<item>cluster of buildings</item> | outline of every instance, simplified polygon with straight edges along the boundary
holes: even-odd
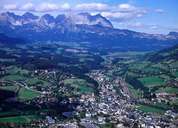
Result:
[[[83,94],[79,97],[72,97],[68,99],[70,103],[74,102],[78,102],[79,104],[74,112],[74,115],[68,119],[64,121],[54,118],[47,116],[45,120],[41,124],[52,128],[56,128],[60,127],[65,128],[81,128],[79,127],[88,128],[102,128],[106,124],[110,124],[116,128],[128,128],[132,127],[141,128],[160,128],[164,127],[175,128],[178,126],[176,118],[178,115],[170,110],[163,115],[153,114],[149,113],[145,113],[137,109],[135,100],[132,99],[132,96],[127,87],[125,82],[121,78],[115,77],[110,78],[105,71],[97,71],[90,72],[89,76],[97,81],[99,85],[98,88],[98,94],[90,93],[92,94]],[[43,96],[44,102],[50,102],[44,99],[48,99]],[[116,88],[119,88],[120,91],[117,91]],[[47,93],[46,95],[51,95]]]
[[[57,128],[59,127],[64,128],[81,128],[79,127],[88,128],[102,128],[104,125],[109,124],[116,128],[128,128],[132,127],[141,128],[160,128],[164,127],[171,128],[176,128],[178,125],[178,114],[170,110],[165,112],[163,115],[160,115],[148,113],[147,114],[135,108],[136,104],[135,99],[133,99],[132,95],[126,85],[125,81],[118,77],[109,77],[107,71],[103,70],[95,70],[88,74],[91,78],[98,82],[98,94],[93,93],[83,94],[78,97],[68,97],[67,102],[71,103],[75,102],[79,103],[76,108],[71,117],[66,120],[61,121],[61,120],[54,116],[51,116],[44,114],[47,117],[43,120],[38,121],[31,124],[32,126],[34,125],[42,127]],[[30,104],[38,104],[39,106],[50,103],[57,103],[58,101],[54,92],[52,85],[48,87],[43,89],[40,97],[34,99]],[[34,74],[42,76],[45,79],[52,79],[49,77],[56,77],[56,72],[51,72],[47,71],[35,71]],[[69,90],[65,87],[58,83],[60,86],[57,87],[59,93],[64,93]],[[166,94],[158,93],[157,95],[157,99],[164,99],[168,97]],[[64,78],[68,78],[70,76],[64,76]],[[59,79],[61,80],[56,82],[60,82],[63,80]]]
[[[107,73],[99,71],[98,71],[90,73],[90,77],[91,77],[96,80],[99,84],[98,91],[99,89],[99,95],[97,95],[97,96],[93,94],[89,95],[81,96],[80,101],[81,105],[79,106],[78,107],[77,111],[77,115],[80,115],[80,125],[81,125],[86,128],[97,128],[109,123],[113,124],[114,127],[123,128],[127,127],[150,128],[157,128],[168,127],[175,128],[177,127],[176,120],[175,120],[178,115],[170,110],[171,111],[165,111],[167,112],[163,115],[158,115],[149,113],[147,114],[135,108],[135,103],[132,99],[129,94],[130,94],[126,88],[125,84],[126,84],[122,79],[118,78],[111,79],[107,76],[105,74]],[[120,94],[121,93],[123,95],[118,95],[118,92],[114,88],[118,86],[121,90]]]

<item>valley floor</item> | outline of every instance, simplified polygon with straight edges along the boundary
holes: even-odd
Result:
[[[82,127],[89,128],[103,128],[126,127],[155,127],[159,128],[164,127],[177,127],[178,115],[178,72],[177,61],[171,61],[168,63],[156,63],[145,60],[139,60],[147,53],[139,52],[119,52],[102,54],[101,49],[93,50],[86,46],[77,43],[72,46],[61,45],[61,43],[49,43],[39,44],[41,43],[34,45],[18,45],[12,48],[5,47],[1,47],[0,52],[4,53],[0,55],[0,60],[1,64],[0,73],[0,124],[5,127],[21,127],[53,127],[76,128]]]

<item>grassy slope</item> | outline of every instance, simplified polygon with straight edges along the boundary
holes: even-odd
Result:
[[[35,91],[24,88],[21,88],[18,94],[18,98],[23,101],[28,100],[30,100],[40,95],[40,93]]]
[[[93,88],[89,86],[89,82],[88,84],[85,80],[81,79],[67,79],[63,82],[67,85],[67,84],[70,85],[72,87],[73,87],[78,90],[81,92],[79,93],[90,93],[94,92]]]
[[[142,77],[144,78],[139,78],[139,79],[142,83],[144,85],[149,87],[152,86],[150,87],[154,86],[164,84],[164,80],[158,77]]]
[[[38,119],[39,117],[35,115],[29,115],[25,116],[20,116],[8,117],[0,118],[0,123],[29,123],[34,120]]]

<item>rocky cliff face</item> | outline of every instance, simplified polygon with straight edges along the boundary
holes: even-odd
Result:
[[[95,45],[99,45],[105,47],[119,47],[125,50],[158,50],[170,46],[174,45],[178,43],[178,36],[176,32],[171,32],[167,35],[142,33],[128,30],[115,29],[109,20],[99,14],[95,15],[91,15],[88,13],[83,13],[75,14],[71,15],[61,14],[55,17],[48,14],[41,16],[36,16],[33,14],[28,12],[21,16],[15,14],[13,13],[7,12],[0,14],[0,32],[5,34],[9,36],[22,38],[34,41],[48,41],[46,40],[55,41],[66,41],[66,42],[70,41],[91,42]]]

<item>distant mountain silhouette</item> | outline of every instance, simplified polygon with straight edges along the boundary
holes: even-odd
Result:
[[[40,17],[28,12],[21,16],[15,14],[10,12],[0,13],[0,32],[12,37],[15,37],[27,39],[30,41],[63,41],[68,42],[72,41],[83,42],[91,42],[93,46],[100,46],[104,48],[112,48],[114,47],[121,50],[139,50],[143,51],[148,50],[157,50],[168,47],[174,45],[178,43],[178,34],[175,32],[171,32],[167,35],[155,34],[151,34],[136,32],[128,30],[115,29],[109,20],[99,14],[95,15],[91,15],[88,13],[83,13],[75,14],[71,15],[61,14],[56,17],[46,14]]]

